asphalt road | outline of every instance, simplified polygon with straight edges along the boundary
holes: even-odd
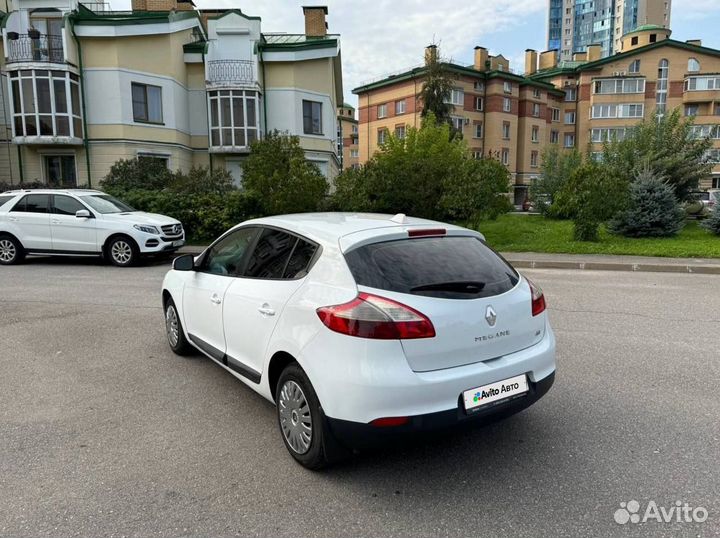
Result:
[[[558,372],[555,386],[540,403],[504,422],[359,456],[346,463],[317,474],[302,469],[287,455],[278,433],[273,407],[206,359],[174,357],[165,341],[158,291],[166,264],[120,270],[97,263],[33,260],[19,267],[0,267],[0,535],[7,536],[356,536],[551,536],[720,536],[720,299],[717,276],[548,270],[525,271],[545,289],[558,342]],[[622,501],[638,500],[643,514],[650,500],[669,510],[678,500],[709,511],[705,523],[616,523],[613,516]]]

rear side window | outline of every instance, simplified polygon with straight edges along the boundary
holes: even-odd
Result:
[[[284,278],[291,279],[300,278],[306,275],[311,262],[317,250],[317,246],[301,239],[298,239],[294,249],[284,272]]]
[[[369,244],[348,252],[345,257],[349,267],[358,285],[395,292],[450,299],[473,299],[493,296],[509,291],[517,284],[519,277],[513,268],[477,238],[445,236],[399,240]]]
[[[274,279],[279,279],[283,278],[284,271],[297,241],[296,237],[280,230],[268,229],[264,229],[250,257],[245,271],[244,276],[253,278]]]
[[[30,194],[21,199],[11,210],[13,212],[46,213],[47,213],[49,208],[49,195],[43,194]]]
[[[6,203],[15,198],[15,195],[6,195],[4,196],[0,196],[0,207],[1,207]]]

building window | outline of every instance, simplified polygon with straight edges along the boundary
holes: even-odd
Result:
[[[385,128],[380,128],[382,129],[378,129],[377,139],[378,145],[382,145],[386,142],[387,134],[387,129]]]
[[[535,117],[540,117],[540,104],[536,103],[533,103],[532,106],[532,116]]]
[[[560,120],[560,109],[558,108],[553,108],[551,109],[552,113],[551,120],[554,122],[559,122]]]
[[[576,122],[576,112],[572,111],[573,112],[566,112],[565,115],[564,119],[564,123],[569,125],[577,123]]]
[[[594,83],[594,94],[617,94],[640,93],[645,93],[645,79],[641,78],[629,78],[627,79],[610,79],[596,80]]]
[[[533,92],[532,94],[534,98],[540,99],[541,97],[541,91],[537,88],[533,88]]]
[[[624,139],[625,135],[625,127],[619,128],[595,128],[591,129],[591,141],[594,143],[602,143],[608,141],[617,140],[619,141]]]
[[[353,158],[358,158],[359,156],[359,150],[357,149],[351,149],[350,152],[350,157]]]
[[[720,125],[692,125],[690,129],[690,137],[695,139],[699,139],[710,138],[714,140],[720,140]]]
[[[133,118],[135,122],[140,122],[162,124],[163,120],[162,105],[162,87],[132,82],[131,84],[132,96]]]
[[[504,147],[501,151],[501,161],[503,165],[509,165],[509,149]]]
[[[474,83],[474,87],[475,91],[477,91],[484,92],[485,88],[485,85],[483,81],[475,81]]]
[[[550,137],[550,143],[555,144],[559,143],[559,131],[555,130],[551,130]]]
[[[503,111],[506,112],[511,112],[511,99],[506,97],[504,98],[503,99]]]
[[[530,158],[530,166],[535,169],[538,165],[538,151],[531,151]]]
[[[357,124],[353,124],[351,128],[351,133],[353,134],[357,134],[358,132],[358,128]]]
[[[387,117],[387,104],[382,104],[377,106],[377,115],[378,119],[384,118]]]
[[[322,124],[322,103],[314,101],[303,100],[303,130],[305,134],[323,135]]]
[[[607,104],[605,105],[593,105],[591,112],[591,118],[595,119],[604,118],[642,118],[644,114],[644,104]]]
[[[208,92],[210,107],[210,146],[218,146],[249,147],[252,142],[259,138],[259,118],[258,93],[254,91],[232,90],[214,90]],[[304,101],[303,106],[308,102]]]
[[[657,40],[657,34],[650,34],[649,41],[651,43],[655,43]]]
[[[576,88],[571,88],[567,87],[569,88],[565,88],[565,99],[563,99],[567,102],[574,102],[576,99],[577,92]]]
[[[503,84],[503,89],[504,93],[512,93],[512,83],[508,81],[504,81]]]
[[[510,129],[511,127],[509,122],[503,122],[502,127],[502,138],[507,140],[510,139]]]
[[[629,64],[628,72],[631,73],[639,73],[641,63],[639,59],[635,60]]]
[[[571,148],[575,146],[575,135],[569,133],[564,135],[564,147],[567,148]]]
[[[406,103],[404,99],[403,100],[397,101],[396,100],[395,107],[395,114],[398,115],[404,114],[406,111]]]
[[[696,116],[698,115],[699,107],[696,103],[691,105],[686,105],[685,108],[685,116]]]
[[[472,153],[473,159],[478,160],[482,159],[483,155],[483,153],[482,151],[474,150]]]
[[[462,132],[463,127],[464,123],[464,118],[459,116],[451,116],[451,122],[454,130],[460,132]]]
[[[631,45],[633,46],[638,45],[639,40],[637,36],[631,38]]]
[[[689,58],[688,63],[688,72],[699,72],[700,70],[700,65],[699,61],[695,58]]]
[[[476,97],[475,100],[475,109],[478,111],[482,111],[484,107],[484,101],[483,97]]]
[[[712,179],[712,183],[711,188],[716,189],[720,188],[720,177],[713,177]]]
[[[531,141],[535,143],[539,142],[539,127],[537,126],[533,126],[531,130]]]
[[[474,137],[477,138],[482,138],[483,136],[483,123],[481,122],[475,124],[475,128]]]
[[[48,136],[81,138],[83,134],[78,79],[77,75],[64,71],[38,70],[9,71],[12,91],[13,135],[17,137],[30,136]]]
[[[669,63],[667,59],[661,59],[658,65],[658,74],[656,86],[656,110],[659,115],[663,115],[666,111],[667,103],[668,81]]]
[[[685,91],[703,91],[720,89],[720,76],[696,76],[692,77],[688,77],[685,81],[684,85]]]
[[[464,92],[462,88],[453,88],[450,93],[447,103],[458,106],[462,106],[464,103]]]
[[[45,180],[48,185],[54,187],[64,187],[75,188],[77,184],[75,160],[75,155],[48,155],[43,157],[44,171]]]
[[[137,161],[145,163],[153,163],[167,169],[169,168],[169,160],[170,156],[166,154],[161,155],[150,153],[137,153]]]
[[[401,139],[405,139],[406,129],[405,125],[399,125],[395,127],[395,134],[396,138]]]

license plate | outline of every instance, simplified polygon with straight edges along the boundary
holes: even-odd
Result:
[[[173,247],[179,247],[184,245],[184,240],[176,240],[178,241],[174,241],[172,244]]]
[[[528,385],[526,373],[514,377],[472,389],[463,392],[463,396],[465,408],[468,411],[475,410],[490,403],[494,402],[522,394],[528,391]]]

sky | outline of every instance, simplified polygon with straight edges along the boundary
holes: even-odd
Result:
[[[304,33],[304,22],[301,5],[328,5],[328,32],[341,34],[344,92],[346,101],[356,106],[357,99],[351,90],[364,83],[421,64],[425,46],[434,42],[439,46],[443,57],[464,65],[472,64],[474,46],[485,46],[491,54],[502,54],[509,59],[511,69],[524,70],[524,49],[546,50],[547,0],[210,0],[194,0],[198,8],[240,8],[244,14],[262,17],[262,32]],[[720,49],[720,0],[673,0],[671,16],[672,37],[679,40],[702,39],[703,45]],[[112,10],[130,9],[130,0],[110,0]]]

